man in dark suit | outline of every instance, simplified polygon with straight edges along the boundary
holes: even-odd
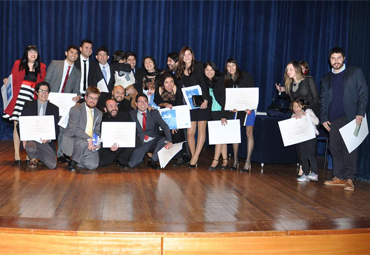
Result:
[[[81,77],[79,89],[80,89],[81,99],[83,99],[87,87],[93,85],[93,77],[95,73],[95,68],[97,67],[97,63],[96,62],[91,60],[90,57],[92,55],[93,43],[90,39],[85,39],[81,41],[79,49],[80,50],[80,54],[75,63],[75,67],[81,72]]]
[[[93,170],[97,168],[99,163],[99,155],[97,151],[100,147],[100,143],[95,144],[94,141],[96,136],[100,136],[101,123],[102,119],[102,112],[95,107],[99,99],[100,91],[95,87],[87,87],[85,97],[85,102],[82,103],[71,108],[69,115],[69,122],[64,134],[62,145],[62,150],[67,156],[71,156],[71,159],[68,164],[68,171],[75,171],[76,166],[86,168],[90,170]]]
[[[58,126],[59,116],[59,111],[58,107],[47,101],[50,90],[50,84],[44,81],[38,83],[35,88],[37,100],[31,101],[26,102],[23,109],[21,116],[46,116],[50,115],[54,117],[54,125],[56,137],[58,137],[59,130]],[[31,168],[36,168],[38,163],[38,159],[44,163],[49,169],[53,169],[57,166],[56,151],[55,140],[42,140],[42,143],[34,141],[23,141],[23,146],[30,158],[30,162],[28,166]]]
[[[137,135],[140,141],[138,145],[130,157],[129,164],[130,167],[134,167],[141,163],[144,157],[147,152],[154,151],[152,158],[150,158],[148,162],[148,166],[155,169],[159,169],[158,163],[158,151],[164,147],[168,148],[172,147],[172,141],[171,134],[170,130],[168,126],[163,120],[159,112],[155,110],[148,111],[148,99],[145,94],[141,93],[136,98],[136,102],[137,108],[129,113],[133,121],[136,122],[136,127]],[[165,137],[161,136],[159,128],[160,126],[163,131]]]
[[[130,64],[132,71],[135,77],[135,84],[134,86],[136,90],[139,94],[143,92],[143,88],[142,90],[143,84],[143,78],[144,78],[146,74],[144,70],[140,68],[136,67],[137,59],[136,54],[133,52],[130,51],[126,52],[126,61],[129,65]]]
[[[99,161],[99,166],[102,167],[112,164],[115,160],[118,166],[125,168],[128,166],[128,161],[131,154],[135,148],[119,148],[117,144],[115,144],[110,148],[101,148],[99,151],[100,160]],[[104,109],[103,122],[132,122],[132,119],[127,111],[119,111],[117,102],[113,99],[107,99]],[[124,132],[124,130],[121,131]]]
[[[66,58],[65,60],[53,60],[49,66],[46,74],[45,81],[49,83],[51,88],[50,92],[65,93],[77,93],[77,96],[73,98],[73,101],[77,103],[80,99],[80,92],[79,87],[81,76],[80,70],[75,68],[74,64],[78,56],[78,50],[77,46],[70,45],[65,52]],[[59,143],[57,154],[59,162],[63,163],[67,162],[61,150],[61,146],[64,128],[60,127],[60,130],[58,138],[58,145]]]
[[[171,72],[174,76],[176,73],[176,71],[178,63],[179,57],[178,52],[172,52],[167,55],[167,63],[168,69],[167,71]]]
[[[321,81],[321,94],[320,98],[321,110],[321,121],[324,127],[329,131],[330,145],[330,150],[333,157],[333,179],[329,181],[325,181],[324,185],[343,185],[345,190],[350,191],[354,190],[353,178],[355,178],[357,161],[357,149],[349,153],[339,131],[339,129],[355,119],[357,127],[361,124],[366,111],[368,99],[368,90],[365,78],[362,70],[356,67],[346,67],[344,63],[345,59],[345,54],[342,48],[336,47],[330,50],[329,61],[332,67],[332,71],[324,75]]]

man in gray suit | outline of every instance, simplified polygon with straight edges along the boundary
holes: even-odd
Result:
[[[65,52],[66,60],[53,60],[48,67],[46,76],[45,81],[49,83],[51,88],[50,92],[67,93],[77,93],[77,96],[73,98],[73,102],[78,102],[80,98],[80,87],[81,71],[75,68],[74,64],[78,56],[78,48],[74,45],[70,45]],[[62,139],[64,131],[64,128],[60,127],[60,130],[58,138],[58,148],[57,152],[58,162],[65,163],[66,160],[61,149]]]
[[[100,137],[102,117],[102,112],[96,108],[97,103],[101,92],[95,87],[87,87],[85,97],[85,102],[71,108],[69,115],[69,121],[63,137],[62,146],[62,150],[67,156],[71,156],[71,159],[68,164],[68,171],[75,171],[76,166],[86,168],[90,170],[93,170],[97,168],[99,164],[99,155],[97,151],[100,147],[99,143],[95,144],[96,136]]]
[[[146,153],[154,150],[153,156],[149,160],[147,166],[155,169],[159,169],[158,163],[158,151],[164,147],[171,148],[173,144],[172,143],[171,133],[169,127],[163,120],[159,112],[155,110],[148,111],[148,99],[146,95],[142,93],[139,93],[136,98],[136,102],[137,108],[130,112],[131,119],[136,122],[136,126],[137,136],[139,137],[140,143],[133,152],[130,157],[129,164],[130,167],[134,167],[141,163]],[[165,137],[161,136],[159,128],[160,126],[163,131]]]

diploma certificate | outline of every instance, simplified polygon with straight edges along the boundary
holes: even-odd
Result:
[[[103,148],[109,148],[116,143],[118,147],[123,148],[131,148],[135,147],[136,137],[136,122],[102,122],[101,139],[103,143]]]
[[[233,110],[235,109],[239,111],[243,111],[248,109],[250,110],[257,109],[259,101],[259,88],[226,88],[226,97],[225,110]]]
[[[177,129],[182,129],[189,128],[191,127],[190,112],[188,106],[184,105],[180,105],[182,106],[175,106],[171,108],[173,109],[165,108],[159,110],[163,120],[166,122],[170,129],[170,130]]]
[[[369,132],[368,127],[367,116],[365,115],[363,119],[360,127],[357,136],[354,135],[354,131],[356,127],[356,119],[353,120],[346,125],[339,129],[341,135],[344,141],[349,153],[350,153],[358,147],[364,140],[367,136]]]
[[[54,116],[19,116],[20,137],[21,141],[35,141],[39,142],[42,140],[54,140],[56,139],[54,119]]]
[[[283,142],[285,147],[288,146],[310,140],[316,137],[313,124],[310,117],[308,116],[302,116],[302,118],[298,118],[298,119],[293,118],[281,121],[278,122]]]
[[[221,125],[221,121],[208,121],[209,145],[219,144],[228,144],[241,143],[241,139],[240,120],[238,119],[236,120],[227,120],[227,125],[223,126]]]
[[[164,147],[158,152],[159,161],[161,169],[162,168],[164,168],[173,157],[182,149],[182,144],[185,142],[181,142],[179,143],[173,144],[173,146],[171,148],[167,149]]]
[[[182,88],[182,92],[187,105],[190,110],[195,109],[199,109],[199,107],[196,107],[193,105],[192,98],[193,95],[202,95],[202,91],[200,86],[198,85],[194,85],[196,86],[193,86]]]
[[[71,99],[77,96],[77,94],[71,93],[62,93],[50,92],[48,98],[49,101],[59,107],[59,115],[62,116],[63,116],[70,113],[69,112],[70,108],[74,106],[76,103]]]

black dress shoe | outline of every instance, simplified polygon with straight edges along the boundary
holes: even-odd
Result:
[[[185,164],[185,162],[182,158],[178,158],[177,161],[172,165],[176,167],[176,166],[180,166],[184,164]]]
[[[118,161],[116,161],[116,165],[124,169],[130,168],[129,167],[127,163],[122,163]]]
[[[14,160],[14,162],[16,165],[20,165],[21,164],[21,160]]]
[[[73,161],[75,160],[70,160],[68,163],[68,170],[72,172],[75,172],[76,171],[75,167],[76,169],[77,162]]]
[[[58,157],[57,161],[60,163],[67,163],[67,159],[63,156],[59,156],[61,157]]]
[[[156,170],[160,169],[160,168],[156,162],[152,159],[149,159],[147,165],[147,166],[152,168],[153,169],[158,169]]]

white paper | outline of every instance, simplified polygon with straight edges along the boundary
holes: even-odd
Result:
[[[226,88],[226,95],[225,110],[233,110],[235,109],[239,111],[243,111],[248,109],[250,110],[257,109],[259,101],[259,88],[258,88],[252,87],[254,88]]]
[[[198,109],[200,107],[195,107],[192,102],[192,96],[195,95],[202,95],[202,91],[200,85],[197,85],[193,86],[182,88],[182,92],[187,105],[190,110],[194,109]]]
[[[54,116],[19,116],[20,133],[20,137],[21,141],[35,141],[39,142],[42,140],[55,140],[56,138],[54,120]]]
[[[136,137],[136,122],[102,122],[101,139],[103,143],[103,148],[110,148],[115,142],[119,148],[131,148],[135,147]]]
[[[3,109],[5,110],[11,101],[13,97],[13,81],[12,76],[11,74],[8,78],[6,83],[1,87],[1,91],[3,102]]]
[[[77,94],[73,93],[64,93],[50,92],[48,98],[49,101],[59,107],[59,116],[63,116],[69,113],[70,108],[74,106],[76,103],[71,99],[77,96]]]
[[[241,143],[240,121],[239,119],[235,120],[227,120],[227,125],[223,126],[221,125],[221,121],[208,121],[209,145],[220,144],[228,144]]]
[[[184,105],[180,105],[182,106],[176,106],[172,107],[172,109],[167,108],[163,108],[159,110],[163,120],[167,123],[170,129],[181,129],[190,128],[191,126],[190,112],[188,106]]]
[[[63,128],[67,128],[69,120],[69,114],[70,108],[67,113],[61,117],[58,123],[58,125],[62,127]]]
[[[367,118],[366,114],[362,121],[360,129],[357,137],[353,135],[354,131],[356,127],[356,121],[355,119],[344,126],[340,129],[339,130],[342,137],[344,141],[349,153],[350,153],[354,150],[362,143],[369,133],[367,119]]]
[[[182,144],[185,142],[181,142],[179,143],[173,144],[173,146],[171,148],[167,149],[164,147],[158,152],[159,161],[161,169],[162,168],[164,168],[173,157],[182,149]]]
[[[99,82],[98,81],[97,88],[98,88],[100,92],[109,92],[105,81],[103,77]]]
[[[302,118],[292,118],[278,122],[283,142],[285,147],[288,146],[310,140],[316,137],[315,133],[314,126],[309,116],[302,116]]]

